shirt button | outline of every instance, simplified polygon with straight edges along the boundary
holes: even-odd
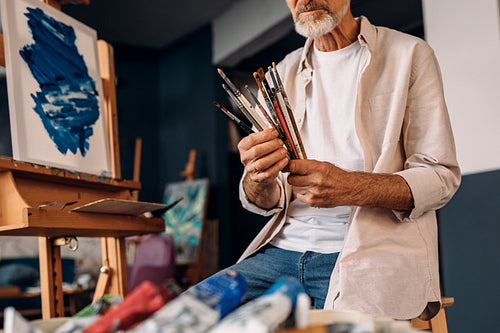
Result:
[[[297,122],[299,125],[302,124],[302,119],[298,119]]]
[[[301,80],[305,83],[309,82],[308,81],[308,78],[304,78]]]

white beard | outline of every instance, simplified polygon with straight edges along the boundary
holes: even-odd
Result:
[[[323,16],[317,19],[312,15],[307,15],[305,19],[301,19],[297,17],[297,21],[295,21],[295,29],[297,33],[307,38],[316,38],[321,36],[331,31],[338,25],[345,15],[349,7],[348,2],[339,14],[334,14],[330,12],[325,13]]]

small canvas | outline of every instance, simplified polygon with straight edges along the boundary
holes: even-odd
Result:
[[[111,177],[111,164],[110,151],[104,107],[103,91],[98,59],[96,31],[39,0],[0,0],[5,48],[13,159],[69,170]]]
[[[175,257],[176,263],[180,265],[191,264],[195,262],[197,250],[200,241],[202,226],[205,216],[208,197],[209,185],[208,179],[199,179],[188,182],[186,181],[170,183],[166,185],[164,196],[164,203],[168,204],[183,196],[183,200],[170,209],[166,211],[163,216],[166,226],[165,233],[173,235],[175,251]]]

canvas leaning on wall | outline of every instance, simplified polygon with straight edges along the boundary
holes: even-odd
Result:
[[[13,159],[102,176],[111,176],[111,161],[102,87],[97,50],[97,35],[96,31],[56,9],[37,0],[0,0],[5,48]]]
[[[166,211],[163,216],[166,226],[165,233],[173,235],[175,251],[175,262],[180,265],[192,264],[196,262],[197,251],[201,236],[203,224],[205,218],[210,184],[208,178],[202,178],[191,181],[185,181],[169,183],[166,185],[164,193],[164,203],[169,204],[181,197],[184,199],[170,209]]]

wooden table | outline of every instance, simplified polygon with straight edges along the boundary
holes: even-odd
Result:
[[[133,201],[132,192],[140,189],[140,182],[107,178],[74,172],[16,161],[0,156],[0,236],[38,236],[39,247],[40,277],[42,300],[42,317],[45,319],[64,316],[60,246],[66,237],[102,237],[102,255],[103,265],[106,269],[102,271],[107,277],[104,284],[98,285],[100,293],[126,296],[128,291],[126,254],[124,237],[134,235],[159,232],[164,231],[165,226],[162,218],[101,213],[88,213],[71,211],[72,208],[102,199],[109,198]]]
[[[84,289],[80,287],[70,287],[63,290],[64,295],[69,304],[65,304],[64,308],[65,312],[72,316],[76,314],[80,310],[77,306],[77,298],[87,299],[91,300],[92,289]],[[0,296],[3,300],[8,299],[20,299],[25,300],[41,298],[41,291],[21,291],[20,287],[10,286],[8,287],[0,287]],[[42,314],[41,309],[37,307],[31,308],[24,308],[15,310],[24,316],[38,316]],[[4,319],[4,313],[2,309],[0,312],[0,319]]]

